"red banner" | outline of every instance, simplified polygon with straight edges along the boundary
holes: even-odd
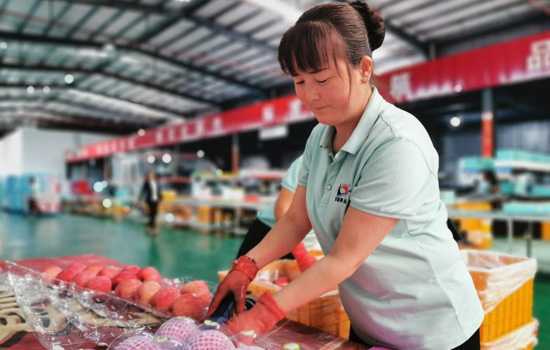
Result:
[[[395,104],[470,91],[491,87],[550,77],[550,30],[538,34],[418,64],[387,73],[377,77],[378,88],[384,97]],[[136,135],[85,146],[79,152],[66,154],[68,162],[108,156],[114,153],[131,151],[165,145],[187,142],[285,123],[291,123],[313,118],[312,114],[304,109],[300,101],[294,95],[261,102],[214,115],[207,116],[179,124],[148,130],[141,136]]]

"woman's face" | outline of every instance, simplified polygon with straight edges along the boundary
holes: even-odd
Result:
[[[365,84],[365,77],[361,67],[356,68],[349,66],[344,59],[338,58],[335,61],[331,59],[328,66],[316,72],[307,72],[299,71],[293,78],[296,95],[307,108],[313,112],[316,118],[320,123],[335,126],[352,121],[354,119],[361,116],[365,103],[365,96],[368,91],[368,79]]]

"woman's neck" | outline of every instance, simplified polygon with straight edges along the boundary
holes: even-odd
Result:
[[[372,89],[369,90],[363,100],[363,103],[352,113],[353,117],[350,118],[341,124],[335,125],[335,133],[333,137],[332,147],[334,152],[338,152],[345,144],[351,136],[355,128],[359,122],[363,114],[367,107],[369,101],[372,95]]]

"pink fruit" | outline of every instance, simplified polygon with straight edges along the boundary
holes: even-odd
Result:
[[[75,262],[70,265],[57,276],[58,279],[69,282],[73,280],[77,274],[83,271],[86,267],[87,266],[83,264],[78,262]]]
[[[102,292],[106,293],[111,291],[112,289],[112,281],[106,276],[97,276],[88,281],[88,282],[86,286],[87,288],[100,292]]]
[[[101,276],[105,276],[111,279],[112,279],[118,275],[121,271],[122,269],[119,267],[111,265],[107,265],[100,271],[98,275]]]
[[[179,292],[177,288],[171,287],[166,287],[159,290],[152,298],[151,303],[157,310],[162,311],[168,311],[171,307],[178,296]]]
[[[71,270],[80,272],[84,270],[86,267],[86,265],[82,263],[78,262],[73,262],[65,269],[67,270]]]
[[[159,347],[155,345],[152,338],[148,336],[142,335],[139,335],[128,338],[117,345],[115,345],[114,350],[159,350]]]
[[[90,280],[95,277],[95,274],[93,274],[93,271],[88,271],[84,270],[76,275],[73,280],[74,283],[81,287],[85,287],[89,280]]]
[[[151,300],[156,293],[161,289],[161,285],[158,282],[154,281],[146,281],[139,287],[138,292],[138,302],[141,304],[145,305],[149,305]]]
[[[184,342],[191,336],[195,333],[199,331],[198,327],[195,322],[191,318],[185,317],[176,317],[169,320],[162,324],[155,334],[159,336],[165,336],[180,342]]]
[[[120,297],[126,299],[133,299],[142,283],[142,282],[137,279],[128,279],[126,280],[122,280],[117,286],[115,290],[116,294]]]
[[[42,276],[46,281],[50,282],[54,280],[63,270],[58,266],[49,266],[42,272]]]
[[[141,268],[139,266],[135,265],[125,265],[122,270],[122,271],[126,272],[130,272],[136,275],[140,272]]]
[[[208,285],[205,281],[200,280],[196,280],[184,284],[180,289],[181,293],[190,293],[194,294],[195,293],[200,294],[204,292],[210,292]]]
[[[153,267],[146,267],[143,269],[141,269],[137,275],[137,277],[144,281],[150,281],[148,280],[155,281],[160,281],[161,277],[160,273]]]
[[[115,286],[119,284],[121,281],[126,280],[133,279],[137,279],[136,274],[133,273],[128,271],[121,271],[115,278],[114,277],[112,281]]]
[[[205,316],[206,308],[209,304],[205,304],[191,294],[187,293],[185,294],[181,294],[174,302],[172,306],[172,313],[176,316],[183,316],[192,318],[197,320],[201,320]]]
[[[212,295],[209,289],[208,284],[204,281],[199,280],[193,281],[187,283],[182,286],[180,290],[183,295],[187,293],[191,294],[197,298],[203,303],[209,304],[212,298]]]
[[[104,268],[104,264],[91,264],[93,265],[89,265],[84,271],[86,271],[94,274],[94,277],[99,274],[100,271]]]
[[[189,339],[189,345],[192,350],[228,350],[235,349],[235,347],[231,340],[223,333],[219,331],[215,330],[209,330],[197,333]]]

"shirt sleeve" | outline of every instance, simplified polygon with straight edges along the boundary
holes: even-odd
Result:
[[[298,184],[298,178],[301,170],[303,155],[294,160],[290,166],[288,170],[282,181],[281,185],[288,190],[294,193]]]
[[[434,193],[433,187],[437,185],[433,166],[428,162],[420,148],[411,141],[403,139],[395,139],[381,146],[374,152],[361,171],[359,180],[356,186],[352,189],[350,205],[356,209],[376,215],[401,219],[407,219],[412,218],[419,213],[426,201],[431,201]]]

